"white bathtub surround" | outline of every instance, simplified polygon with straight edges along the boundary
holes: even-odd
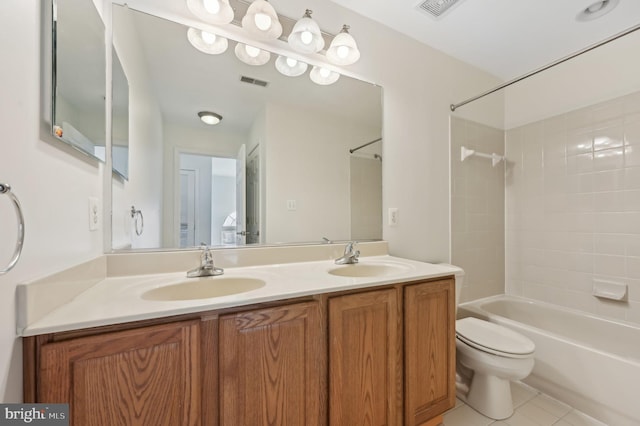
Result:
[[[506,292],[569,307],[612,318],[640,323],[640,91],[632,94],[553,117],[506,131],[507,174],[506,189]],[[619,301],[593,297],[594,283],[608,281],[629,287],[626,295]]]
[[[479,317],[513,329],[531,339],[536,344],[535,365],[530,376],[523,381],[535,388],[609,425],[622,426],[637,426],[640,422],[640,408],[637,395],[637,386],[640,381],[640,327],[629,323],[617,322],[548,303],[511,296],[494,296],[460,305],[457,315]]]
[[[91,327],[240,306],[343,290],[454,275],[463,272],[455,266],[431,264],[386,255],[386,242],[359,244],[361,255],[359,265],[337,266],[333,260],[341,255],[345,244],[275,248],[254,248],[214,251],[216,266],[225,268],[224,275],[205,279],[210,281],[234,278],[241,280],[259,280],[265,285],[245,292],[218,297],[187,300],[150,300],[142,295],[157,288],[190,281],[185,272],[197,266],[200,260],[198,251],[117,255],[115,259],[109,255],[80,266],[34,282],[18,286],[18,311],[28,313],[18,319],[17,335],[26,336]],[[393,271],[374,276],[349,277],[330,274],[332,269],[358,266],[374,265]],[[105,265],[103,278],[96,280],[94,271],[96,266]],[[47,303],[56,292],[60,294],[53,302]]]
[[[502,421],[495,421],[477,412],[460,400],[456,400],[456,406],[444,414],[444,426],[483,426],[488,425],[503,426],[606,426],[605,424],[588,416],[583,413],[520,382],[514,382],[511,387],[514,412],[510,418]]]
[[[491,160],[474,156],[461,161],[461,146],[481,152],[504,154],[504,131],[453,116],[450,122],[451,156],[451,229],[452,235],[451,262],[465,270],[465,283],[462,290],[461,300],[466,301],[504,293],[504,182],[504,163],[500,162],[493,168]]]

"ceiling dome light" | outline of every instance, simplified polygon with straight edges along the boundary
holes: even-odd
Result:
[[[337,65],[350,65],[358,61],[360,57],[360,53],[357,47],[355,40],[348,31],[350,27],[348,25],[344,25],[340,33],[336,35],[332,41],[330,46],[326,53],[327,59],[331,62]]]
[[[302,53],[316,53],[323,49],[325,43],[321,32],[318,25],[311,17],[312,11],[307,9],[303,17],[297,21],[288,37],[288,42],[293,49]]]
[[[283,56],[279,56],[275,62],[275,66],[278,71],[284,75],[288,76],[293,77],[299,76],[305,73],[309,65],[305,63],[292,58],[290,58]]]
[[[313,82],[320,85],[329,85],[334,83],[340,78],[340,74],[323,67],[314,66],[310,73],[310,77]]]
[[[218,25],[231,23],[234,17],[234,13],[229,3],[229,0],[187,0],[187,7],[194,15],[205,22]]]
[[[576,20],[582,22],[594,20],[603,16],[608,13],[616,7],[620,0],[598,0],[590,5],[584,9],[576,16]]]
[[[207,54],[220,54],[226,51],[228,47],[228,41],[226,38],[204,31],[192,28],[189,28],[187,32],[187,37],[190,43],[198,50]]]
[[[265,0],[255,0],[248,8],[246,13],[242,20],[242,27],[252,35],[265,40],[270,40],[279,38],[282,33],[282,26],[279,21],[278,16],[274,8]]]
[[[218,124],[222,120],[222,116],[216,113],[208,111],[200,111],[202,112],[198,112],[198,115],[203,122],[208,125],[214,125]]]
[[[258,66],[266,64],[270,59],[270,53],[264,50],[248,45],[241,43],[237,43],[235,50],[236,57],[246,64],[254,66]]]

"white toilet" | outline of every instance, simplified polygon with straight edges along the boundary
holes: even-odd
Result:
[[[510,417],[513,413],[513,406],[510,388],[510,381],[525,379],[533,370],[535,345],[530,339],[506,327],[480,319],[469,317],[456,320],[456,380],[457,396],[483,415],[498,420]],[[464,276],[456,276],[456,308]]]

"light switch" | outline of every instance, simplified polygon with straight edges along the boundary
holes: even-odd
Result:
[[[296,200],[287,200],[287,210],[292,211],[298,210],[297,209],[297,207]]]

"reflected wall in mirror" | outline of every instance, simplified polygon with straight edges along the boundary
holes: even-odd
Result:
[[[124,179],[128,179],[129,169],[128,153],[129,125],[129,89],[128,82],[115,48],[113,48],[112,53],[112,149],[111,153],[112,157],[112,165],[113,171]]]
[[[235,42],[230,40],[227,52],[217,55],[205,54],[193,47],[187,39],[187,26],[113,4],[114,43],[129,81],[130,99],[129,109],[130,127],[129,149],[131,166],[128,182],[114,182],[112,206],[112,245],[114,250],[160,248],[170,249],[205,244],[224,246],[251,244],[289,244],[321,242],[323,237],[334,241],[382,239],[381,140],[350,154],[351,149],[380,138],[382,122],[382,91],[379,86],[343,76],[331,86],[320,86],[309,80],[309,71],[298,77],[285,77],[274,68],[275,54],[265,66],[256,67],[243,64],[234,55]],[[146,226],[142,235],[135,235],[130,212],[132,204],[143,212]],[[197,115],[203,110],[222,115],[221,123],[212,126],[203,123]]]
[[[52,96],[51,119],[53,135],[63,142],[94,158],[105,161],[105,94],[106,80],[105,51],[105,27],[93,1],[81,0],[52,0]]]

